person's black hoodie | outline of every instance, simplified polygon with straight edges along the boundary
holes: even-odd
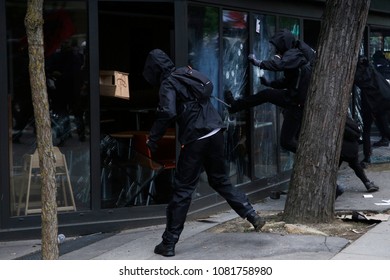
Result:
[[[154,49],[147,56],[144,68],[143,75],[146,81],[155,86],[159,86],[159,105],[157,109],[156,119],[150,131],[149,141],[157,142],[164,134],[174,120],[178,125],[178,138],[180,143],[184,145],[196,140],[217,128],[224,128],[223,122],[219,114],[208,98],[199,102],[184,84],[170,74],[176,69],[172,61],[166,53],[159,49]]]

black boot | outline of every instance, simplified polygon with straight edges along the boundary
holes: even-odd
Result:
[[[170,257],[175,256],[175,244],[173,243],[164,243],[164,241],[163,241],[155,247],[154,252],[155,254],[159,254],[164,256],[166,257]]]
[[[265,225],[265,221],[254,211],[247,215],[246,219],[254,226],[255,230],[256,231],[260,231],[263,226]]]
[[[379,187],[374,184],[374,182],[367,182],[366,181],[365,186],[367,190],[367,192],[375,192],[379,190]]]

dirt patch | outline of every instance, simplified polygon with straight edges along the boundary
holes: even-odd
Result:
[[[261,231],[264,232],[273,233],[282,235],[295,234],[311,234],[331,236],[344,238],[348,240],[353,241],[357,239],[374,227],[377,223],[365,221],[355,221],[351,219],[352,213],[336,213],[338,218],[336,218],[330,223],[307,224],[303,225],[289,225],[284,222],[282,212],[263,212],[259,211],[258,213],[266,220],[266,224]],[[247,232],[253,232],[254,230],[250,223],[240,218],[237,218],[214,227],[210,229],[211,232],[218,233]],[[375,215],[377,213],[370,213],[364,212],[362,213],[368,217]]]

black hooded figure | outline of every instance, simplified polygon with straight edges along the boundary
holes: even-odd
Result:
[[[390,138],[390,126],[389,122],[390,106],[390,101],[388,95],[385,95],[380,89],[377,79],[381,74],[376,71],[373,65],[369,63],[368,59],[364,56],[360,56],[357,64],[354,83],[361,91],[361,102],[363,122],[363,146],[364,158],[363,163],[370,163],[371,149],[371,141],[370,137],[371,133],[371,126],[374,121],[382,137]]]
[[[281,129],[280,142],[282,147],[287,150],[295,153],[297,148],[297,139],[303,115],[303,109],[311,76],[312,68],[315,58],[315,51],[302,41],[296,40],[293,34],[288,29],[281,29],[270,39],[270,43],[276,48],[276,54],[269,60],[258,61],[253,53],[247,57],[253,65],[265,70],[277,72],[283,72],[283,78],[272,81],[268,81],[263,77],[260,78],[263,85],[270,87],[261,91],[256,94],[235,100],[230,92],[225,93],[225,101],[231,105],[228,112],[233,113],[265,103],[271,103],[284,109],[284,121]]]
[[[187,214],[191,203],[192,195],[196,188],[202,171],[206,172],[209,185],[224,198],[240,217],[245,218],[254,226],[256,230],[260,230],[265,223],[263,219],[256,213],[245,194],[233,187],[226,173],[224,151],[224,127],[221,117],[211,103],[209,98],[198,99],[191,93],[189,88],[172,74],[176,69],[173,63],[166,53],[159,49],[154,49],[149,53],[145,63],[143,76],[152,85],[159,86],[159,103],[155,121],[152,126],[147,144],[152,153],[158,149],[157,142],[165,133],[168,127],[175,121],[178,126],[178,138],[181,145],[181,149],[176,167],[172,196],[166,210],[166,227],[162,237],[162,242],[155,247],[154,252],[165,256],[175,256],[175,246],[183,230]]]

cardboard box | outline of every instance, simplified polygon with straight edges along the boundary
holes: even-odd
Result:
[[[102,70],[100,73],[100,81],[99,79],[100,87],[100,95],[116,97],[127,99],[130,99],[129,85],[128,78],[128,73],[118,71],[114,71]]]

